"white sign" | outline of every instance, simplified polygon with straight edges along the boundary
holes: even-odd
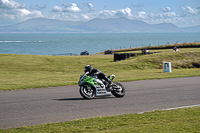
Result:
[[[171,62],[163,62],[163,72],[172,72],[171,67]]]

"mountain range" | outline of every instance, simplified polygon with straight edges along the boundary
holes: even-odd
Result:
[[[200,25],[192,27],[180,28],[175,25],[171,23],[151,24],[146,23],[146,22],[135,20],[130,20],[126,18],[104,19],[98,19],[98,18],[91,20],[87,22],[83,22],[79,21],[75,22],[71,21],[64,21],[52,19],[42,18],[34,18],[17,24],[5,26],[0,26],[0,33],[160,33],[181,32],[200,32]]]

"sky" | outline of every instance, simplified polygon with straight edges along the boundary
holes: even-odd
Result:
[[[168,23],[172,23],[179,27],[188,27],[193,26],[200,25],[200,0],[122,0],[63,0],[0,0],[0,26],[9,25],[25,21],[29,19],[41,17],[45,18],[61,20],[66,21],[83,21],[85,22],[96,18],[105,19],[114,18],[125,17],[132,20],[140,20],[151,24]]]

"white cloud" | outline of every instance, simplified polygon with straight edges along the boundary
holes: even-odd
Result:
[[[69,4],[65,3],[63,4],[64,8],[60,7],[55,5],[52,10],[54,12],[62,12],[75,13],[81,12],[80,8],[76,5],[78,4],[72,3]]]
[[[94,9],[94,7],[92,3],[83,3],[84,6],[88,8],[89,8],[90,11]]]
[[[178,16],[175,12],[171,12],[157,13],[147,13],[143,11],[141,11],[137,13],[138,14],[134,16],[136,17],[134,18],[141,19],[148,21],[150,19],[165,19],[178,17]]]
[[[90,3],[88,3],[88,7],[92,10],[93,9],[93,5]]]
[[[199,10],[198,6],[196,9],[189,6],[185,6],[187,7],[181,7],[181,8],[183,11],[185,15],[195,15],[199,13],[199,12],[198,8]]]
[[[128,18],[132,16],[131,11],[131,9],[127,7],[128,8],[122,9],[118,9],[117,11],[113,10],[103,10],[99,12],[99,17],[105,19],[105,18],[109,18],[124,17],[128,17]]]
[[[117,12],[118,11],[110,10],[103,10],[99,12],[99,17],[102,18],[111,18],[115,17],[115,15]],[[98,16],[97,15],[97,17],[98,17]]]
[[[24,3],[20,3],[10,0],[0,0],[0,20],[1,24],[9,24],[21,22],[31,18],[42,17],[43,17],[42,13],[40,11],[34,10],[36,11],[31,11],[27,10]]]
[[[183,22],[184,20],[184,18],[181,18],[180,15],[175,12],[169,12],[171,11],[165,12],[159,12],[161,13],[157,12],[156,13],[150,12],[148,13],[144,11],[140,11],[136,13],[135,13],[131,19],[135,20],[139,20],[144,21],[150,24],[166,23],[172,23],[179,26],[179,24]]]
[[[54,12],[62,12],[63,9],[62,8],[55,5],[52,10]]]
[[[42,13],[40,11],[34,10],[36,11],[31,11],[27,16],[27,17],[32,18],[34,18],[43,17]]]
[[[161,15],[165,18],[171,18],[178,17],[178,15],[174,12],[166,12]]]
[[[86,14],[82,14],[82,10],[76,5],[78,4],[72,3],[69,4],[65,3],[61,5],[64,7],[55,6],[53,7],[52,12],[54,13],[52,17],[51,18],[60,20],[69,21],[86,21],[90,19],[88,15]]]
[[[25,8],[25,4],[24,3],[20,3],[10,0],[0,0],[0,8],[3,9],[14,9]]]
[[[137,18],[141,18],[144,19],[148,17],[148,14],[146,12],[142,11],[140,11],[139,13],[138,11]]]
[[[77,4],[74,3],[66,4],[67,3],[63,4],[65,8],[62,10],[65,12],[69,12],[73,13],[77,12],[81,12],[81,11],[77,5]]]
[[[13,14],[15,19],[18,20],[19,18],[19,22],[21,19],[22,21],[32,18],[43,17],[43,16],[40,11],[30,11],[26,9],[18,9],[16,10],[15,10]]]
[[[165,7],[167,8],[163,8],[164,13],[165,12],[167,12],[171,11],[171,8],[170,7]]]
[[[88,15],[84,14],[82,14],[81,17],[83,20],[89,20],[90,19]]]
[[[27,16],[32,13],[26,9],[18,9],[18,12],[22,15]]]
[[[117,10],[117,13],[115,15],[118,17],[131,17],[132,16],[131,11],[131,9],[127,7],[128,8],[122,9]]]
[[[187,26],[191,26],[200,25],[200,5],[195,8],[190,6],[182,7],[181,8],[182,13],[181,11],[180,15],[180,19],[181,18],[185,20],[181,22],[183,23],[180,23],[180,25],[183,25],[184,28],[187,24]]]

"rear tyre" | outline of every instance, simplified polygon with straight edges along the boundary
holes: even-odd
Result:
[[[114,84],[113,82],[112,89],[111,93],[116,97],[120,98],[125,96],[125,89],[123,85],[119,83],[115,82]]]
[[[80,87],[79,91],[82,97],[86,99],[93,99],[95,96],[95,92],[91,87],[91,86],[86,85],[84,86],[80,86]]]

